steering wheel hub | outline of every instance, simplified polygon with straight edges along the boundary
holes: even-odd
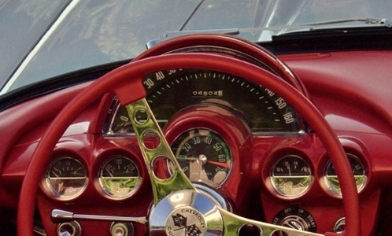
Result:
[[[190,235],[194,236],[205,235],[209,233],[213,233],[213,235],[223,235],[223,220],[219,210],[212,199],[207,196],[206,195],[193,190],[182,190],[180,191],[173,192],[163,199],[153,208],[149,217],[149,226],[151,235],[170,235],[177,236]]]

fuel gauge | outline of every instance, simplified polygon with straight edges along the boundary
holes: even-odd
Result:
[[[311,168],[305,160],[299,156],[295,155],[289,155],[282,158],[272,167],[270,177],[271,182],[273,186],[277,193],[285,197],[297,197],[301,195],[306,192],[309,188],[312,182],[313,178],[311,172]]]
[[[86,187],[88,181],[87,176],[86,170],[82,163],[78,160],[74,158],[70,157],[61,157],[54,160],[49,166],[47,170],[45,175],[46,189],[49,189],[52,194],[57,198],[63,200],[70,200],[75,198],[81,194]]]

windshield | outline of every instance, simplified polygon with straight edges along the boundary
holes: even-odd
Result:
[[[388,0],[327,0],[204,0],[118,0],[114,1],[100,0],[75,0],[71,1],[57,0],[16,0],[10,1],[0,0],[0,29],[2,33],[0,52],[3,56],[0,65],[0,82],[2,94],[17,88],[61,74],[89,67],[133,58],[145,50],[148,42],[161,37],[165,32],[172,31],[228,30],[239,29],[239,36],[255,42],[271,40],[270,36],[301,30],[308,30],[319,27],[329,28],[346,26],[359,27],[369,27],[379,24],[385,24],[386,20],[392,19],[392,2]]]

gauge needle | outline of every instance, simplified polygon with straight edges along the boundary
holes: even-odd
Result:
[[[180,156],[176,158],[179,160],[186,160],[195,161],[199,159],[196,157],[185,157],[187,156],[183,157],[185,156]]]
[[[289,174],[290,177],[291,175],[291,171],[290,164],[286,163],[285,164],[288,170]]]
[[[230,166],[230,164],[229,163],[221,162],[211,161],[207,161],[207,162],[215,165],[220,166],[224,168],[229,168]]]

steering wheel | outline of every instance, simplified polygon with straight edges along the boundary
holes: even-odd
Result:
[[[253,83],[259,83],[280,95],[296,109],[313,128],[323,143],[336,169],[341,186],[346,220],[345,235],[359,235],[359,200],[350,167],[343,150],[337,137],[323,117],[307,98],[290,85],[273,74],[247,62],[225,56],[199,53],[178,53],[164,55],[138,60],[112,71],[95,81],[69,103],[58,115],[44,134],[32,157],[23,182],[19,200],[17,222],[18,236],[33,236],[33,221],[34,203],[41,175],[50,160],[51,152],[61,136],[70,124],[83,110],[92,101],[109,92],[115,93],[130,115],[151,182],[154,199],[148,221],[150,235],[176,235],[173,226],[184,226],[179,213],[183,213],[195,222],[190,230],[201,235],[209,233],[213,235],[237,235],[240,229],[247,223],[260,229],[260,235],[270,235],[274,232],[279,231],[293,236],[306,235],[320,235],[320,234],[296,230],[279,226],[247,219],[236,215],[221,208],[195,188],[181,170],[145,99],[146,93],[142,84],[142,77],[149,73],[176,68],[199,68],[220,71],[247,79]],[[172,176],[166,179],[161,179],[155,176],[153,169],[157,157],[163,157],[169,160],[173,165]],[[159,138],[159,144],[155,147],[147,147],[144,142],[147,133],[152,133]],[[135,119],[140,111],[146,114],[144,119]],[[335,233],[327,233],[324,235],[335,235]]]

